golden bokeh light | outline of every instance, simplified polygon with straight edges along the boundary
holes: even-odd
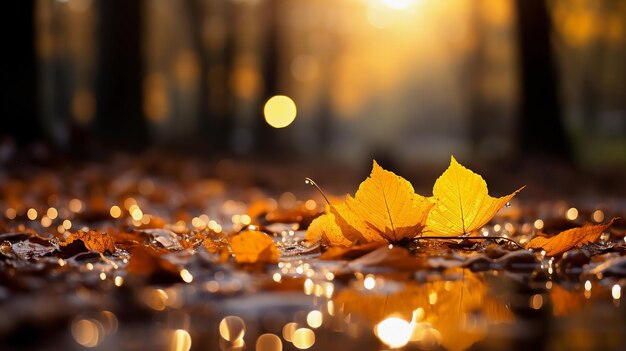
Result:
[[[307,316],[307,323],[310,327],[315,328],[319,328],[322,324],[323,320],[323,316],[321,312],[317,310],[312,310],[314,311],[309,312]]]
[[[168,298],[168,296],[164,290],[160,289],[149,289],[144,291],[143,298],[144,303],[149,307],[154,310],[161,311],[165,309]]]
[[[292,338],[292,342],[295,347],[299,349],[307,349],[313,346],[315,342],[315,333],[311,329],[305,328],[299,328],[293,333]]]
[[[611,293],[614,300],[618,300],[621,299],[621,287],[619,284],[615,284],[612,286]]]
[[[5,212],[5,216],[9,219],[11,220],[16,218],[17,214],[17,211],[13,208],[7,208]]]
[[[227,316],[220,322],[219,327],[219,331],[222,338],[228,341],[235,341],[244,337],[246,329],[244,321],[240,317],[234,316]]]
[[[605,216],[603,211],[601,210],[595,210],[592,214],[592,220],[599,223],[604,221]]]
[[[46,216],[53,220],[57,218],[58,216],[58,212],[55,207],[50,207],[47,211]]]
[[[184,282],[189,283],[191,283],[193,280],[193,276],[187,269],[183,269],[180,271],[180,275]]]
[[[28,219],[33,220],[35,220],[37,218],[38,214],[36,210],[37,209],[31,208],[29,210],[28,208],[27,215]]]
[[[573,207],[571,208],[569,208],[566,213],[566,217],[567,219],[572,221],[577,219],[579,214],[578,209],[577,209]]]
[[[294,322],[290,322],[292,323],[288,323],[283,327],[282,331],[282,335],[285,340],[289,342],[292,342],[293,335],[298,328],[298,324]]]
[[[190,351],[192,344],[192,340],[190,334],[186,330],[178,329],[173,332],[170,344],[169,351]]]
[[[94,320],[85,319],[81,319],[73,323],[71,327],[71,332],[74,339],[77,343],[85,347],[92,348],[97,346],[101,341],[104,333],[104,329],[98,321]]]
[[[295,102],[290,98],[284,95],[276,95],[269,99],[264,106],[264,115],[267,123],[274,128],[283,128],[288,126],[296,119],[297,110]]]
[[[256,342],[255,351],[282,351],[282,343],[280,339],[276,334],[267,333],[259,336]]]
[[[376,281],[373,275],[369,275],[364,279],[363,284],[364,288],[370,290],[372,290],[376,285]]]
[[[69,200],[68,206],[71,212],[77,213],[82,211],[83,207],[83,204],[81,200],[76,198]]]
[[[121,208],[119,206],[115,205],[111,207],[109,212],[110,212],[111,217],[115,218],[119,218],[122,214]]]
[[[407,344],[411,336],[412,332],[409,322],[397,317],[390,317],[385,319],[375,326],[375,332],[379,339],[385,344],[392,348],[399,348]]]

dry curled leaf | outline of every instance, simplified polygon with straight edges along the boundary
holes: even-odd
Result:
[[[315,220],[308,232],[308,238],[321,235],[322,239],[333,245],[349,246],[353,242],[367,242],[394,243],[406,239],[410,239],[420,234],[424,228],[427,216],[433,204],[426,198],[416,194],[411,184],[403,178],[389,171],[385,170],[374,161],[372,171],[369,177],[361,183],[354,197],[348,195],[345,202],[341,205],[331,206],[328,213]]]
[[[235,258],[236,262],[241,263],[274,263],[278,261],[279,252],[271,237],[264,233],[259,231],[247,231],[232,237],[230,240],[230,245]]]
[[[528,249],[541,249],[545,250],[547,256],[558,256],[575,247],[579,247],[587,243],[593,243],[599,238],[603,231],[607,230],[617,218],[614,218],[606,224],[586,224],[582,227],[574,228],[564,231],[552,237],[538,236],[532,239],[527,246]]]
[[[113,253],[116,249],[114,241],[112,237],[108,233],[104,232],[100,232],[92,230],[86,231],[81,230],[70,234],[65,241],[58,243],[62,246],[66,246],[78,240],[82,241],[84,245],[88,250],[103,253],[107,251]]]
[[[432,200],[435,204],[428,217],[426,224],[426,231],[435,235],[452,236],[467,234],[482,227],[490,221],[502,207],[516,195],[523,187],[506,196],[495,198],[488,195],[487,184],[481,176],[464,167],[452,156],[450,164],[446,170],[437,180],[433,188],[433,195]]]

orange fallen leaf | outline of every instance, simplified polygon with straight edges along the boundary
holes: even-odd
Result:
[[[108,233],[104,232],[99,232],[92,230],[86,231],[81,230],[70,234],[65,241],[60,242],[59,245],[66,246],[78,240],[82,241],[85,246],[88,250],[103,253],[106,251],[114,253],[116,249],[114,241],[112,237]]]
[[[348,246],[353,242],[368,243],[366,242],[394,243],[406,239],[410,239],[420,234],[424,228],[427,216],[433,204],[426,198],[416,194],[411,184],[403,178],[383,169],[374,160],[372,171],[369,177],[361,183],[354,197],[348,195],[344,203],[330,207],[328,212],[314,221],[307,232],[307,238],[321,237],[323,241],[333,245]]]
[[[442,236],[454,236],[467,234],[482,227],[490,221],[502,207],[516,195],[523,187],[508,195],[498,198],[494,198],[488,195],[487,184],[481,176],[464,167],[452,156],[450,164],[446,170],[437,180],[433,188],[433,195],[431,199],[435,204],[427,219],[425,231]]]
[[[155,276],[160,274],[166,276],[180,279],[179,269],[171,262],[162,257],[170,251],[163,249],[156,250],[146,246],[136,245],[130,251],[130,259],[127,267],[127,271],[132,274],[142,276]]]
[[[236,263],[274,263],[278,261],[279,252],[271,237],[264,233],[259,231],[247,231],[232,237],[230,240],[231,249],[235,257]]]
[[[546,251],[546,256],[558,256],[575,247],[579,247],[587,243],[593,243],[601,236],[602,232],[609,228],[617,218],[614,218],[606,224],[586,224],[581,227],[566,230],[552,237],[538,236],[534,237],[527,245],[527,249],[542,249]]]

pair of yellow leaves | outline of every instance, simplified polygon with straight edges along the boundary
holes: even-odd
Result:
[[[385,242],[395,243],[405,239],[411,239],[426,233],[439,236],[454,236],[466,234],[480,228],[492,219],[498,211],[519,192],[522,188],[509,195],[498,198],[489,196],[486,183],[481,176],[464,167],[452,157],[448,168],[437,180],[433,188],[433,196],[428,198],[415,193],[412,185],[405,179],[382,168],[374,161],[371,174],[359,187],[354,197],[348,194],[344,203],[329,206],[328,212],[313,221],[307,231],[307,240],[315,240],[321,237],[322,241],[330,245],[349,246],[354,243]]]

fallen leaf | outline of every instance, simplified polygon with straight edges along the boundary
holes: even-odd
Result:
[[[366,271],[368,267],[375,267],[393,269],[404,271],[413,271],[425,268],[427,265],[425,259],[412,256],[407,249],[395,246],[391,248],[384,246],[361,257],[349,263],[349,267],[354,269],[357,271]]]
[[[614,218],[606,224],[586,224],[582,227],[574,228],[564,231],[552,237],[538,236],[534,237],[528,244],[526,248],[529,249],[541,249],[545,250],[547,256],[558,256],[575,247],[579,247],[587,243],[592,243],[596,241],[604,231],[610,227],[617,218]]]
[[[70,234],[65,241],[58,242],[60,246],[66,246],[78,240],[82,242],[89,251],[95,251],[100,253],[109,252],[114,253],[116,249],[115,244],[112,238],[108,233],[104,232],[99,232],[92,230],[86,231],[81,230]]]
[[[377,249],[381,247],[382,244],[377,242],[363,244],[350,246],[351,247],[344,247],[336,246],[330,247],[323,253],[319,257],[319,259],[324,260],[351,260],[360,257]]]
[[[490,221],[500,209],[518,193],[523,187],[509,195],[497,198],[489,196],[487,185],[482,177],[461,165],[452,155],[450,165],[446,170],[437,180],[433,188],[433,198],[434,206],[429,215],[426,224],[426,232],[442,236],[454,236],[467,234],[482,227]]]
[[[389,171],[384,170],[374,160],[371,175],[359,187],[354,198],[348,195],[346,201],[347,207],[359,216],[361,220],[381,237],[390,242],[397,242],[403,239],[410,239],[418,235],[423,229],[428,215],[433,205],[428,199],[415,193],[412,185],[405,179]]]
[[[427,216],[433,204],[426,198],[416,194],[411,184],[403,178],[389,171],[385,170],[374,161],[372,171],[369,177],[361,183],[354,197],[348,195],[343,204],[330,206],[327,213],[314,221],[307,232],[307,238],[320,237],[329,244],[333,245],[348,246],[355,242],[368,243],[366,242],[395,243],[405,239],[410,239],[420,234],[424,228]]]
[[[353,243],[345,237],[340,227],[336,223],[336,216],[332,213],[326,213],[313,220],[308,229],[305,235],[305,239],[310,242],[314,242],[320,237],[325,245],[334,246],[339,246],[348,247]]]
[[[230,240],[230,245],[236,261],[238,263],[274,263],[278,261],[279,252],[271,237],[260,231],[247,231],[232,237]]]
[[[132,248],[130,252],[130,259],[126,270],[131,274],[150,278],[157,281],[169,281],[171,280],[180,281],[180,274],[179,270],[175,264],[164,258],[168,251],[164,249],[155,250],[147,246],[139,246],[139,245]]]

